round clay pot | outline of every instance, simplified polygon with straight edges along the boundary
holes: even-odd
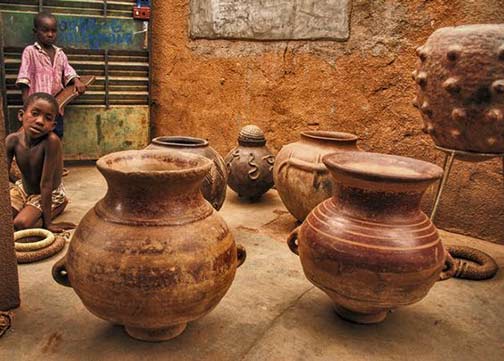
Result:
[[[283,146],[276,158],[273,173],[275,186],[284,204],[290,213],[299,221],[303,221],[313,208],[332,195],[333,181],[326,167],[322,162],[322,157],[327,154],[337,152],[358,150],[357,144],[358,136],[349,133],[326,131],[306,131],[301,133],[301,139],[296,142]]]
[[[442,169],[430,163],[409,158],[375,153],[346,152],[324,156],[323,160],[333,175],[335,182],[334,196],[318,205],[309,215],[301,226],[290,235],[288,243],[292,251],[299,255],[305,275],[315,285],[326,293],[334,301],[336,312],[345,319],[359,323],[376,323],[384,320],[389,310],[417,302],[422,299],[437,280],[453,275],[453,266],[448,273],[441,274],[447,258],[452,267],[452,260],[444,249],[436,229],[430,220],[420,209],[420,201],[427,187],[442,176]]]
[[[210,171],[206,176],[203,182],[202,187],[203,196],[209,201],[216,210],[220,210],[225,200],[227,181],[227,172],[225,162],[221,155],[210,146],[207,140],[199,138],[184,136],[161,136],[153,139],[151,143],[146,149],[171,149],[199,155],[203,156],[211,160],[213,164]]]
[[[417,68],[413,73],[413,77],[418,85],[418,95],[412,103],[421,111],[424,122],[424,131],[431,135],[436,145],[445,148],[470,152],[487,153],[504,153],[504,24],[485,25],[470,25],[442,28],[436,31],[430,36],[425,44],[417,49],[419,60]]]
[[[266,146],[266,140],[261,129],[254,125],[248,125],[241,129],[238,139],[239,146],[230,151],[225,160],[228,171],[228,186],[241,197],[249,198],[251,200],[257,200],[274,185],[272,172],[275,159],[271,152]]]
[[[53,276],[58,283],[72,287],[88,310],[98,317],[123,326],[130,336],[144,341],[159,341],[173,338],[183,332],[188,322],[198,319],[211,311],[225,294],[233,281],[236,269],[244,261],[245,253],[241,247],[238,253],[233,237],[224,221],[203,197],[200,188],[213,163],[204,157],[174,151],[141,150],[112,153],[99,159],[96,165],[108,183],[107,194],[86,214],[73,234],[66,256],[53,267]]]

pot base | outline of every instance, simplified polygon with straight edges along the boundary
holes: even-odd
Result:
[[[124,326],[125,332],[131,337],[142,341],[155,342],[166,341],[174,338],[180,335],[186,329],[187,323],[180,324],[169,327],[156,329],[152,329],[140,328]]]
[[[387,316],[388,311],[386,310],[375,313],[360,313],[349,310],[343,307],[338,305],[334,305],[334,310],[339,316],[345,320],[361,324],[373,324],[383,322]]]

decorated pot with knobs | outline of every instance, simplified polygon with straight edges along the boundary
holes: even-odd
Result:
[[[275,158],[271,152],[266,146],[266,140],[263,131],[258,127],[254,125],[248,125],[241,129],[238,139],[239,145],[229,152],[225,159],[228,172],[228,186],[241,197],[247,198],[251,200],[257,200],[273,186],[273,174],[272,172]]]
[[[236,246],[233,237],[224,221],[203,197],[200,189],[202,183],[212,166],[212,162],[204,157],[175,151],[142,150],[112,153],[99,159],[96,165],[108,183],[107,194],[83,218],[72,237],[66,256],[53,266],[53,276],[57,282],[73,288],[87,309],[100,318],[123,326],[129,335],[140,340],[157,341],[170,339],[182,333],[188,322],[198,319],[212,310],[225,294],[233,281],[236,269],[245,260],[245,249]]]
[[[220,210],[225,200],[227,181],[227,174],[225,162],[221,155],[214,149],[210,146],[208,141],[204,139],[186,136],[161,136],[153,139],[151,143],[146,149],[155,149],[160,150],[167,149],[200,155],[212,160],[212,166],[209,173],[206,175],[202,185],[202,191],[205,198],[216,210]]]
[[[418,94],[413,103],[421,112],[424,123],[424,131],[432,137],[436,145],[448,149],[482,153],[504,153],[504,24],[481,24],[442,28],[436,31],[430,36],[425,44],[416,50],[419,59],[417,68],[412,75],[418,86]]]
[[[330,153],[358,150],[357,144],[358,136],[349,133],[328,131],[303,131],[299,141],[286,145],[279,152],[276,157],[273,173],[275,185],[281,199],[288,210],[297,220],[303,221],[311,210],[317,205],[332,195],[333,182],[328,170],[322,161],[323,156]]]
[[[358,323],[375,323],[383,321],[390,310],[417,302],[424,298],[435,282],[453,275],[453,260],[443,246],[436,228],[429,219],[420,209],[420,201],[426,188],[442,176],[442,169],[430,163],[409,158],[375,153],[353,152],[325,155],[323,161],[334,177],[335,187],[333,197],[321,203],[308,216],[302,225],[293,231],[289,237],[288,244],[291,250],[299,255],[305,275],[312,283],[323,291],[333,300],[336,312],[343,318]],[[446,262],[449,268],[443,271]]]

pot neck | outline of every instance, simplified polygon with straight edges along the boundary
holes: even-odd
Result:
[[[204,175],[191,172],[183,172],[172,174],[136,174],[126,174],[110,171],[106,169],[99,169],[107,180],[108,189],[104,198],[97,203],[95,210],[100,216],[109,221],[117,223],[144,225],[167,225],[182,224],[206,217],[213,212],[212,208],[204,199],[200,190]]]
[[[332,201],[335,206],[344,213],[359,219],[370,220],[377,223],[394,223],[398,224],[405,223],[411,223],[411,219],[417,219],[423,217],[420,205],[425,190],[419,191],[389,191],[368,189],[346,185],[339,183],[335,185]]]

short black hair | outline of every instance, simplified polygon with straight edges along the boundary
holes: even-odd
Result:
[[[56,21],[57,21],[56,17],[51,13],[46,11],[42,11],[35,16],[33,20],[33,25],[35,29],[38,29],[41,21],[43,20],[41,19],[49,18],[53,19]]]
[[[55,97],[50,94],[41,92],[37,92],[39,93],[34,93],[28,97],[24,103],[23,108],[23,110],[26,110],[28,106],[38,99],[41,99],[46,101],[52,105],[56,114],[58,113],[59,106],[55,98]]]

